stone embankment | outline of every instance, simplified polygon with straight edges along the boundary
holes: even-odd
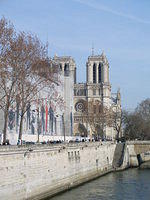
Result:
[[[76,186],[82,183],[92,179],[109,172],[112,171],[112,162],[116,144],[112,143],[78,143],[80,144],[64,145],[60,145],[50,146],[52,145],[34,146],[29,148],[25,147],[0,147],[0,172],[0,194],[2,199],[5,200],[11,199],[12,200],[35,199],[43,199],[47,197]]]
[[[150,161],[149,161],[142,163],[139,168],[142,169],[150,169]]]
[[[88,181],[105,174],[117,170],[122,170],[131,166],[139,166],[139,160],[145,161],[149,159],[148,149],[150,148],[150,144],[146,144],[144,153],[144,147],[140,144],[139,148],[141,148],[141,155],[139,150],[137,144],[135,149],[133,143],[129,144],[117,144],[109,142],[96,142],[94,143],[79,143],[75,144],[48,145],[24,147],[10,146],[4,147],[0,147],[0,164],[0,199],[7,200],[21,200],[30,199],[34,200],[43,199],[54,195],[62,191],[67,190]]]

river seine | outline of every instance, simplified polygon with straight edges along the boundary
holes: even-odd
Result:
[[[131,169],[123,171],[112,173],[106,175],[95,180],[80,186],[76,188],[56,196],[50,199],[51,200],[150,200],[150,170],[142,169],[141,170],[137,169]]]

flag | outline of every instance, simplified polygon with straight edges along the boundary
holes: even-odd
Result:
[[[47,131],[48,119],[48,112],[47,99],[46,101],[45,111],[46,117],[46,133]]]

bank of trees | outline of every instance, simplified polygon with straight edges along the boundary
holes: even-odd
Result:
[[[28,33],[22,32],[17,33],[14,28],[13,24],[3,17],[0,21],[0,108],[4,113],[3,143],[5,144],[7,137],[8,117],[10,109],[19,109],[20,120],[19,121],[19,138],[21,141],[22,137],[23,118],[29,107],[28,105],[36,100],[38,92],[47,87],[51,87],[52,83],[57,84],[59,83],[58,76],[58,68],[47,56],[47,46],[41,43],[37,36]]]
[[[85,110],[80,114],[81,121],[79,125],[78,130],[81,134],[82,135],[87,135],[87,131],[85,131],[85,124],[89,124],[88,125],[91,131],[90,135],[93,135],[95,138],[100,139],[100,138],[102,139],[106,137],[105,132],[106,127],[110,127],[114,129],[116,132],[116,139],[118,139],[121,134],[122,128],[121,130],[122,122],[122,113],[120,107],[110,107],[104,106],[102,102],[98,100],[92,100],[84,103]]]
[[[85,102],[85,108],[80,117],[81,118],[80,123],[78,128],[80,133],[83,137],[87,135],[87,131],[85,126],[87,123],[90,128],[91,132],[90,134],[94,135],[97,138],[105,138],[105,127],[112,127],[116,132],[116,139],[119,140],[122,138],[124,140],[150,140],[150,99],[145,99],[147,100],[144,100],[137,106],[133,112],[128,112],[124,110],[122,112],[120,108],[116,107],[111,108],[105,107],[103,105],[100,101],[96,100],[96,101],[92,100],[88,102]]]
[[[133,112],[124,112],[123,124],[124,132],[124,136],[126,140],[136,140],[134,139],[141,140],[150,140],[150,100],[149,98],[147,99],[142,101],[136,108]]]
[[[88,110],[87,115],[85,119],[85,120],[89,125],[91,130],[95,137],[99,138],[103,138],[105,137],[104,128],[107,126],[111,126],[112,122],[111,119],[112,121],[111,114],[112,116],[111,109],[108,108],[103,106],[103,105],[100,101],[96,100],[97,101],[92,100],[87,104]]]

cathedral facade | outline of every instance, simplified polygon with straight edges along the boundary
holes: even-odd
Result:
[[[104,107],[111,108],[116,112],[121,112],[121,100],[119,91],[115,94],[111,94],[111,85],[109,79],[109,64],[105,54],[103,53],[100,55],[93,55],[89,56],[86,65],[86,83],[76,83],[76,65],[74,60],[70,57],[54,57],[55,61],[57,61],[64,76],[64,93],[65,105],[68,107],[65,107],[65,125],[67,128],[66,135],[80,135],[79,126],[82,122],[87,132],[86,136],[92,136],[92,131],[88,123],[83,123],[82,120],[82,116],[84,112],[87,102],[94,101],[99,101]],[[105,138],[110,139],[115,139],[117,133],[114,127],[105,126],[103,131],[104,131]]]

